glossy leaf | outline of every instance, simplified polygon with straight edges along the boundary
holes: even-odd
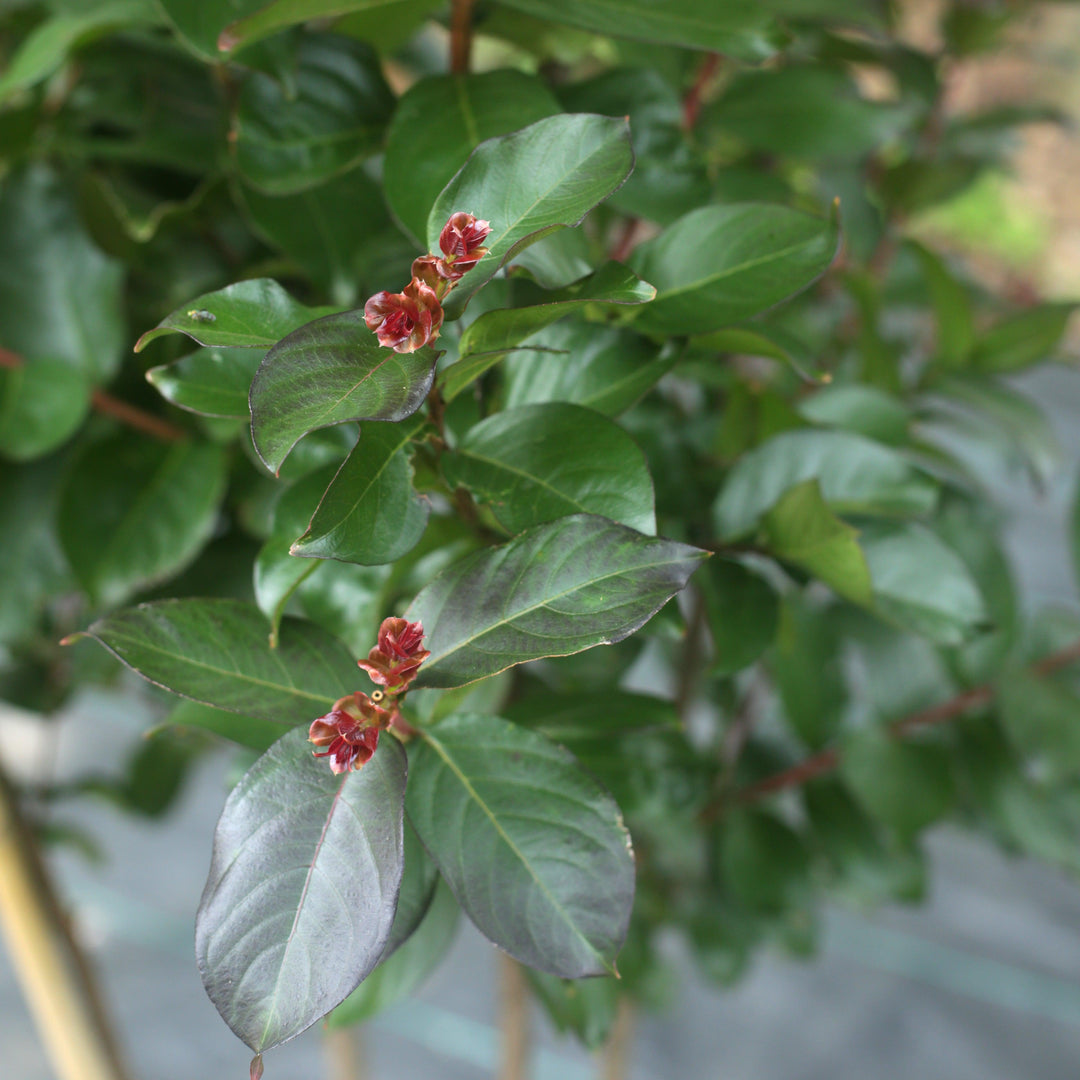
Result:
[[[220,446],[186,441],[169,444],[157,443],[135,435],[121,434],[90,446],[77,461],[68,476],[60,508],[59,533],[66,556],[79,581],[98,603],[113,607],[141,588],[170,576],[192,560],[211,537],[226,484],[225,457]]]
[[[677,352],[673,349],[660,350],[629,330],[571,321],[548,327],[523,342],[525,349],[534,346],[537,351],[525,351],[509,355],[503,366],[507,408],[550,401],[564,401],[588,407],[610,416],[618,415],[643,396],[675,363]]]
[[[810,479],[788,489],[762,520],[762,530],[769,550],[779,558],[809,572],[846,598],[863,605],[870,605],[873,600],[873,588],[867,560],[857,541],[858,531],[835,516],[823,499],[818,479]]]
[[[401,421],[419,409],[431,385],[437,353],[430,345],[404,355],[379,345],[376,336],[366,327],[362,311],[327,316],[290,334],[268,352],[253,381],[250,393],[253,441],[260,456],[270,469],[276,472],[300,438],[312,430],[353,420]]]
[[[408,817],[463,908],[482,933],[522,963],[566,978],[613,972],[616,955],[626,935],[634,893],[634,861],[627,832],[616,804],[574,761],[569,753],[536,733],[521,729],[499,718],[477,714],[456,714],[425,730],[412,762],[407,802]]]
[[[685,215],[655,238],[637,247],[628,262],[633,270],[656,287],[658,297],[641,313],[639,324],[649,332],[683,334],[706,333],[754,316],[805,289],[829,268],[837,249],[839,234],[837,223],[780,206],[746,204],[702,207]]]
[[[238,601],[183,599],[159,601],[120,611],[93,624],[86,632],[144,678],[177,694],[214,707],[280,723],[304,723],[327,711],[338,698],[357,689],[359,674],[352,656],[339,641],[312,623],[287,618],[283,621],[278,648],[269,648],[269,624],[255,607]]]
[[[83,229],[73,200],[56,175],[40,163],[6,176],[0,194],[0,320],[5,348],[29,360],[65,360],[81,368],[91,379],[100,380],[113,375],[126,345],[122,301],[124,271],[120,263],[98,249]]]
[[[682,543],[649,537],[594,515],[578,514],[536,527],[501,546],[476,552],[451,566],[420,592],[409,609],[409,619],[423,621],[430,657],[421,668],[416,686],[458,687],[531,659],[575,653],[595,645],[619,642],[641,626],[682,587],[707,553]]]
[[[959,645],[987,623],[986,609],[978,588],[960,557],[927,528],[914,522],[874,522],[863,527],[859,538],[873,582],[874,610],[908,630],[925,635],[938,645]]]
[[[64,361],[34,360],[9,368],[0,368],[0,455],[21,461],[40,457],[66,442],[82,423],[90,407],[90,383],[84,371]]]
[[[291,554],[372,565],[394,562],[418,544],[428,521],[429,503],[413,491],[409,444],[423,425],[413,417],[399,424],[364,424],[359,441],[328,486],[305,532],[291,545]]]
[[[420,245],[426,240],[429,214],[440,193],[480,142],[518,129],[559,112],[559,105],[542,81],[511,69],[480,74],[432,76],[416,81],[400,98],[387,134],[384,173],[386,198],[395,215]]]
[[[926,514],[935,506],[938,485],[895,452],[852,433],[836,431],[794,430],[778,434],[743,456],[729,474],[714,510],[714,521],[722,538],[732,539],[749,534],[764,513],[790,488],[809,479],[817,479],[826,504],[836,512],[882,515]]]
[[[709,0],[670,0],[661,6],[647,0],[576,0],[571,6],[556,0],[501,0],[507,5],[539,18],[573,25],[599,34],[637,39],[654,44],[674,45],[729,54],[743,60],[761,60],[775,52],[781,40],[767,10],[752,0],[727,0],[722,4]]]
[[[441,883],[420,925],[396,953],[384,960],[327,1019],[327,1025],[331,1030],[363,1022],[372,1018],[390,1006],[411,996],[441,964],[453,943],[459,919],[459,906],[445,883]]]
[[[489,221],[492,229],[485,242],[488,253],[457,287],[466,294],[478,287],[518,250],[561,227],[579,225],[584,216],[622,183],[634,165],[626,121],[586,114],[553,116],[511,134],[492,138],[480,144],[438,197],[429,214],[426,233],[429,249],[437,251],[439,234],[452,213],[465,210]]]
[[[779,622],[779,597],[775,589],[758,573],[742,562],[726,558],[713,558],[707,562],[696,582],[702,591],[715,653],[711,668],[717,674],[734,673],[752,664],[776,638]]]
[[[135,351],[139,352],[157,337],[172,332],[183,333],[202,346],[230,348],[269,348],[296,329],[326,314],[332,309],[307,307],[294,300],[277,282],[266,277],[238,282],[218,291],[200,296],[172,312],[156,327],[144,333],[136,343]]]
[[[681,727],[681,721],[673,701],[616,689],[570,694],[544,690],[517,698],[506,707],[505,714],[514,723],[539,731],[556,742],[571,742],[582,738],[619,736],[633,731]]]
[[[345,999],[379,962],[393,922],[403,867],[403,801],[406,773],[406,757],[398,741],[385,736],[373,758],[360,770],[337,775],[313,755],[302,727],[286,735],[255,763],[230,795],[216,829],[211,865],[196,921],[196,955],[206,991],[231,1030],[257,1053],[296,1036]]]
[[[242,86],[235,119],[233,147],[238,168],[247,183],[268,194],[294,193],[316,185],[348,170],[379,149],[386,122],[393,108],[393,97],[384,80],[374,52],[365,44],[339,35],[311,33],[299,38],[294,93],[290,94],[274,77],[253,72]]]
[[[441,381],[443,396],[448,401],[520,343],[571,312],[575,305],[589,303],[634,304],[646,303],[654,298],[656,290],[618,263],[609,262],[592,275],[547,297],[543,303],[515,308],[501,308],[485,313],[467,327],[459,343],[460,360],[447,370]]]
[[[496,518],[511,534],[574,513],[598,514],[647,534],[655,534],[656,526],[652,480],[642,451],[622,428],[601,414],[570,404],[549,403],[504,410],[471,427],[452,453],[443,456],[443,471],[451,485],[466,487],[491,508]]]
[[[167,401],[188,411],[206,416],[244,419],[249,416],[248,395],[251,382],[264,354],[256,350],[245,348],[215,348],[200,349],[172,363],[150,368],[145,377]]]

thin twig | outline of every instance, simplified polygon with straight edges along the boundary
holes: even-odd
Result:
[[[624,221],[609,255],[611,261],[623,262],[629,256],[636,244],[638,232],[641,221],[639,217],[629,217]]]
[[[632,1001],[627,994],[619,994],[617,1012],[608,1041],[602,1053],[601,1072],[602,1080],[626,1080],[633,1038],[633,1030],[634,1010]]]
[[[520,965],[510,957],[503,954],[500,958],[500,1011],[499,1020],[501,1040],[501,1057],[498,1080],[527,1080],[530,1071],[529,1066],[531,1039],[529,1011],[529,993],[524,973]]]
[[[704,93],[719,67],[720,55],[716,53],[712,53],[703,61],[694,82],[683,101],[683,126],[686,131],[691,131],[695,126],[699,117]]]
[[[703,597],[699,589],[690,589],[690,609],[687,619],[687,630],[678,673],[675,700],[676,710],[684,725],[693,700],[698,681],[704,644],[705,607]]]
[[[472,40],[472,11],[474,0],[453,0],[451,15],[450,67],[453,74],[467,74],[469,70]]]
[[[96,389],[92,392],[91,401],[92,407],[100,413],[110,416],[135,429],[163,441],[180,441],[188,437],[184,429],[128,403],[118,399],[100,389]]]
[[[983,684],[938,705],[913,713],[890,724],[888,730],[893,737],[902,738],[917,730],[954,720],[974,709],[988,705],[994,700],[998,688],[992,684]],[[839,763],[839,749],[834,746],[815,754],[794,766],[748,786],[735,793],[734,800],[740,804],[752,803],[777,792],[800,786],[808,781],[833,770]],[[1033,675],[1045,677],[1080,660],[1080,640],[1065,648],[1043,658],[1028,668]],[[706,818],[714,817],[721,807],[714,802],[708,805],[703,813]]]
[[[326,1059],[328,1080],[365,1080],[369,1075],[362,1052],[358,1029],[354,1027],[328,1029],[324,1034],[324,1054]]]

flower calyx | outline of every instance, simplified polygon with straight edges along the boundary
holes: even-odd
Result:
[[[338,700],[329,713],[314,720],[309,729],[309,741],[317,747],[327,747],[323,752],[313,751],[314,757],[328,757],[331,770],[336,774],[359,769],[371,759],[377,747],[380,733],[390,725],[392,714],[378,705],[362,692],[355,692]]]

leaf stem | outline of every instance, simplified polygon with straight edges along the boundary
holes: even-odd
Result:
[[[716,53],[710,53],[703,61],[694,82],[684,98],[683,105],[683,128],[688,132],[694,129],[700,114],[703,94],[719,68],[720,55]]]
[[[91,401],[92,407],[98,412],[116,419],[130,427],[163,441],[180,441],[189,437],[184,429],[128,403],[116,398],[100,389],[96,389],[92,392]]]
[[[840,759],[839,748],[833,745],[789,768],[736,791],[733,797],[735,802],[742,804],[752,803],[777,792],[797,787],[836,768]],[[998,689],[992,684],[983,684],[939,704],[899,719],[888,726],[888,733],[895,738],[903,738],[920,729],[951,721],[974,709],[988,705],[994,700]],[[1029,670],[1033,675],[1045,677],[1080,660],[1080,640],[1067,647],[1048,655],[1032,665]],[[714,799],[702,810],[702,817],[710,821],[722,812],[722,800]]]
[[[501,1040],[501,1057],[498,1080],[527,1080],[529,1073],[529,1063],[531,1039],[529,1011],[529,995],[524,973],[517,961],[504,954],[500,958],[500,981],[501,987],[499,1020]]]
[[[451,15],[450,67],[453,74],[467,74],[469,70],[472,39],[472,12],[474,0],[453,0]]]
[[[608,1041],[602,1052],[601,1067],[602,1080],[627,1080],[629,1059],[633,1040],[634,1012],[633,1002],[627,994],[619,994],[616,1015]]]

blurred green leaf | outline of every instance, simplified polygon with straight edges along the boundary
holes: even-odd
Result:
[[[81,425],[89,410],[91,387],[85,371],[65,361],[37,359],[11,367],[0,367],[0,455],[20,462],[40,457],[66,442]]]

